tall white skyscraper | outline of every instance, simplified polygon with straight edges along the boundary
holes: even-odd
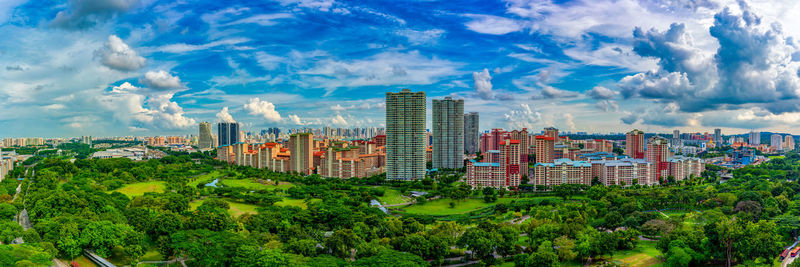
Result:
[[[783,149],[783,140],[784,140],[783,136],[782,136],[778,134],[772,134],[770,138],[770,146],[777,150]]]
[[[752,145],[760,145],[761,138],[760,136],[760,132],[751,131],[749,134],[748,141],[749,144]]]
[[[464,148],[466,153],[473,154],[477,153],[480,149],[480,141],[479,120],[479,116],[478,112],[471,112],[464,115]]]
[[[413,92],[408,89],[404,89],[400,92],[386,92],[386,161],[387,179],[394,180],[412,180],[425,178],[425,154],[426,148],[425,144],[426,108],[426,94],[422,92]]]
[[[458,169],[463,167],[464,141],[464,119],[463,115],[464,105],[464,99],[454,100],[450,97],[445,97],[443,100],[432,100],[432,126],[433,130],[432,167],[437,168]]]
[[[198,146],[201,149],[207,149],[212,148],[213,143],[211,125],[209,122],[202,122],[200,123],[199,123]]]

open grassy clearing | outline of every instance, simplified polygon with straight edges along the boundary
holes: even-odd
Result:
[[[380,201],[385,205],[389,205],[405,203],[411,201],[411,198],[402,196],[402,195],[399,190],[394,189],[386,188],[383,196],[379,197],[379,201]]]
[[[256,208],[259,206],[250,204],[235,202],[228,199],[222,199],[229,203],[230,207],[228,211],[229,214],[234,217],[238,217],[246,213],[257,214]],[[198,200],[190,203],[189,208],[190,211],[193,211],[209,198]]]
[[[128,184],[120,188],[112,191],[121,193],[129,197],[138,196],[144,195],[144,193],[149,192],[164,192],[166,188],[166,183],[162,181],[151,181],[147,182],[142,182],[138,183]]]
[[[656,247],[657,241],[638,241],[637,247],[631,250],[618,251],[614,254],[613,259],[608,255],[603,255],[603,259],[613,262],[617,262],[624,266],[664,266],[663,262],[657,257],[662,255],[660,251]]]
[[[305,209],[307,208],[307,204],[321,201],[321,199],[310,199],[308,203],[303,199],[292,199],[284,198],[282,201],[274,203],[275,206],[282,206],[280,207],[289,206],[296,206]]]
[[[280,182],[276,186],[274,182],[266,182],[268,181],[259,182],[252,179],[223,179],[219,182],[225,186],[234,187],[243,187],[249,189],[257,190],[268,189],[274,189],[276,188],[284,190],[288,189],[294,186],[293,184],[285,182]]]
[[[482,200],[484,199],[472,198],[461,200],[455,200],[448,198],[439,199],[430,201],[424,204],[414,204],[401,207],[402,210],[408,213],[426,215],[449,215],[465,213],[482,208],[491,206],[502,203],[507,204],[514,200],[521,201],[533,199],[542,200],[547,199],[551,201],[558,202],[562,201],[562,199],[557,197],[549,197],[517,198],[510,197],[506,198],[500,198],[495,202],[487,203]],[[455,203],[455,207],[451,208],[450,205],[451,202]]]

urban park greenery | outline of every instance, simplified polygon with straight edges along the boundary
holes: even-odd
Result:
[[[702,176],[652,187],[584,186],[566,185],[543,189],[526,186],[521,190],[472,189],[460,181],[459,171],[443,171],[423,180],[411,182],[386,181],[384,174],[366,178],[332,179],[226,165],[199,153],[172,154],[163,158],[137,162],[126,159],[43,159],[28,172],[14,172],[26,179],[6,179],[0,182],[0,242],[7,244],[18,236],[26,243],[19,245],[0,245],[0,265],[49,266],[53,258],[71,261],[88,249],[118,265],[134,264],[144,260],[182,262],[192,266],[436,266],[463,263],[468,265],[569,266],[589,264],[620,265],[638,256],[639,264],[663,264],[667,266],[739,265],[773,265],[784,246],[793,243],[800,225],[800,185],[797,174],[800,158],[797,154],[733,171],[734,179],[721,182],[715,171],[705,171]],[[23,209],[28,212],[33,228],[26,230],[11,220]],[[387,214],[369,203],[381,199],[389,205]],[[411,191],[428,192],[422,197],[411,197]]]

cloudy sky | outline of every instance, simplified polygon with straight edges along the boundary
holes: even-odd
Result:
[[[384,126],[384,92],[408,88],[427,92],[429,99],[450,96],[466,99],[465,110],[481,112],[481,129],[556,126],[564,131],[619,132],[635,128],[651,131],[709,131],[719,127],[729,134],[757,129],[797,133],[800,122],[800,1],[655,0],[630,0],[384,1],[292,0],[264,1],[88,0],[1,0],[0,11],[0,136],[39,136],[188,134],[195,132],[198,121],[240,121],[246,129],[335,126],[340,127]]]

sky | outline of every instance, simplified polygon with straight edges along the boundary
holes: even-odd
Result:
[[[480,112],[480,129],[525,127],[536,131],[552,125],[564,131],[623,132],[636,128],[651,132],[710,132],[720,127],[725,135],[758,130],[800,134],[800,2],[792,0],[753,1],[703,0],[623,0],[389,1],[289,0],[267,1],[83,0],[1,0],[0,13],[0,137],[40,137],[154,135],[195,133],[199,122],[239,121],[247,132],[270,127],[384,127],[385,93],[405,88],[426,92],[429,100],[449,96],[465,100],[465,112]]]

